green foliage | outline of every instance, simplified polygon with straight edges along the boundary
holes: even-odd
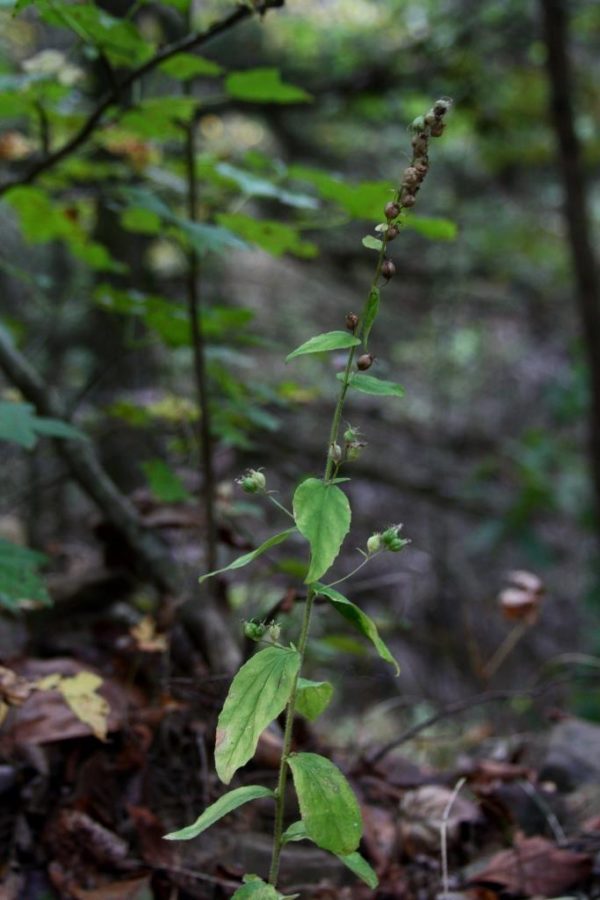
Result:
[[[218,721],[215,751],[215,767],[221,780],[228,785],[237,770],[253,756],[261,733],[281,712],[287,703],[302,659],[297,651],[280,647],[272,646],[260,651],[241,667],[234,678]]]
[[[377,396],[385,396],[400,397],[404,396],[404,390],[402,386],[396,383],[378,378],[374,376],[359,372],[351,373],[348,380],[349,387],[362,393]],[[343,380],[344,376],[342,372],[337,374],[338,379]]]
[[[296,528],[290,528],[268,539],[264,542],[256,549],[236,559],[226,566],[213,572],[204,575],[200,577],[199,582],[202,583],[206,579],[225,572],[241,568],[249,564],[269,550],[286,540],[291,535],[296,532]]]
[[[310,566],[304,582],[309,584],[319,578],[331,567],[339,552],[344,538],[349,531],[351,519],[351,511],[348,499],[341,489],[334,485],[325,483],[317,478],[308,478],[296,488],[293,499],[294,518],[299,532],[309,541],[311,553]]]
[[[339,860],[373,890],[378,886],[378,879],[376,873],[365,859],[356,851],[345,855],[339,854],[335,854]],[[310,839],[303,821],[298,821],[289,826],[283,834],[283,839],[284,843]]]
[[[283,82],[278,69],[266,67],[260,67],[241,72],[232,72],[225,78],[225,88],[230,97],[239,100],[255,103],[270,103],[283,104],[302,103],[312,100],[311,95],[299,87]]]
[[[161,459],[150,459],[140,464],[148,481],[151,492],[160,502],[169,503],[175,503],[187,500],[190,496],[178,475]]]
[[[291,769],[303,823],[309,838],[321,848],[337,854],[345,855],[356,851],[362,835],[362,821],[359,805],[346,779],[337,767],[326,758],[314,753],[293,753],[288,758],[288,764]]]
[[[320,716],[330,703],[333,693],[333,686],[328,682],[317,682],[302,678],[299,678],[296,702],[296,707],[298,712],[310,721],[314,721]]]
[[[277,891],[272,885],[266,883],[256,875],[250,874],[244,876],[244,885],[236,890],[232,896],[231,900],[281,900],[285,897]]]
[[[18,610],[22,605],[24,601],[34,601],[39,604],[50,605],[50,598],[43,582],[38,574],[38,570],[46,561],[46,557],[42,554],[25,547],[0,539],[0,606],[12,611]]]
[[[16,443],[26,449],[32,449],[37,443],[40,436],[45,436],[60,439],[73,439],[78,440],[85,439],[85,435],[75,427],[61,420],[44,417],[40,417],[35,414],[33,405],[27,403],[8,401],[0,401],[0,440]]]
[[[380,657],[395,668],[397,675],[400,671],[400,667],[379,635],[376,625],[368,615],[339,592],[332,588],[316,582],[312,587],[316,594],[325,597],[337,611],[374,645]]]
[[[326,352],[354,347],[360,344],[360,339],[355,337],[347,332],[341,331],[333,331],[313,337],[301,345],[286,357],[286,363],[297,357],[302,355]]]
[[[178,53],[160,65],[160,70],[171,77],[183,81],[198,77],[214,77],[219,75],[224,71],[219,64],[190,53]]]
[[[242,805],[256,799],[274,797],[274,792],[267,788],[256,785],[250,785],[235,789],[222,796],[214,803],[207,807],[194,823],[179,830],[163,836],[167,840],[189,840],[194,838],[225,816]]]
[[[216,217],[217,221],[229,231],[238,235],[246,241],[253,243],[273,256],[278,257],[288,252],[301,258],[312,258],[318,253],[315,245],[308,241],[304,241],[300,238],[297,228],[289,224],[265,219],[259,219],[240,213],[219,213]]]

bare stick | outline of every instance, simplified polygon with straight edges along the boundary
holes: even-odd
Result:
[[[447,832],[449,816],[453,805],[460,791],[466,782],[466,778],[462,777],[458,781],[455,786],[443,812],[440,829],[441,845],[442,869],[442,883],[443,887],[442,900],[447,900],[449,892],[447,845]]]

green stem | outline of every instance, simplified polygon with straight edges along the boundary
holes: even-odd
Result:
[[[278,878],[281,852],[283,844],[282,838],[285,807],[285,792],[287,780],[288,760],[291,748],[293,726],[296,710],[296,702],[298,682],[301,674],[308,638],[315,593],[313,589],[309,587],[298,647],[300,662],[286,709],[286,717],[276,792],[276,803],[273,848],[269,879],[269,883],[275,887]],[[349,352],[341,388],[333,415],[329,439],[327,460],[324,476],[324,483],[329,482],[337,470],[337,466],[330,453],[331,444],[336,444],[345,401],[350,382],[350,375],[357,348],[353,346]],[[376,287],[380,277],[382,264],[385,258],[386,242],[384,237],[379,254],[375,273],[365,305],[366,312],[369,294]],[[364,311],[356,336],[361,337]]]
[[[286,710],[286,719],[281,757],[276,792],[276,806],[272,860],[269,875],[269,883],[275,886],[278,878],[281,850],[283,845],[282,838],[285,807],[285,791],[287,780],[287,761],[290,753],[298,683],[306,649],[315,594],[313,590],[309,589],[307,596],[298,649],[300,656],[300,665],[292,689]]]

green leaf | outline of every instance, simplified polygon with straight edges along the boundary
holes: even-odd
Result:
[[[302,818],[308,837],[321,848],[337,854],[346,855],[355,851],[359,845],[362,833],[362,822],[359,804],[345,777],[331,761],[317,754],[311,753],[293,753],[287,760],[291,769]]]
[[[174,56],[159,66],[160,70],[169,76],[181,80],[185,80],[199,76],[206,77],[218,76],[223,70],[221,66],[215,62],[203,58],[190,53],[179,53]]]
[[[288,252],[301,258],[310,258],[317,255],[318,249],[314,243],[302,240],[296,228],[289,224],[273,220],[259,219],[239,213],[220,213],[215,217],[219,223],[245,240],[253,243],[272,255],[278,257]]]
[[[176,503],[190,499],[190,495],[178,475],[161,459],[152,459],[141,463],[141,467],[148,481],[150,489],[155,498],[161,502],[168,503]]]
[[[251,785],[238,788],[222,796],[214,803],[208,807],[204,811],[194,823],[179,830],[165,835],[164,840],[189,840],[196,837],[226,815],[245,803],[259,798],[274,797],[274,791],[263,786]]]
[[[368,235],[362,238],[362,244],[364,247],[378,251],[380,251],[383,245],[383,241],[371,235]]]
[[[37,572],[38,568],[46,561],[46,557],[42,554],[25,547],[0,539],[0,606],[13,610],[19,610],[20,601],[26,600],[30,601],[34,600],[45,605],[50,605],[50,599],[44,584]]]
[[[3,401],[0,404],[0,439],[15,443],[27,449],[32,449],[37,442],[39,435],[67,439],[86,439],[85,435],[73,426],[63,421],[57,419],[35,416],[34,407],[30,404],[17,402]]]
[[[281,900],[285,897],[280,893],[271,885],[266,883],[256,875],[250,874],[244,876],[244,885],[236,890],[232,896],[231,900]],[[296,897],[299,895],[292,895]]]
[[[363,393],[376,396],[386,396],[403,397],[405,392],[403,387],[397,383],[381,379],[371,375],[356,372],[358,373],[351,373],[348,382],[350,387]],[[342,381],[344,380],[344,373],[339,373],[335,376]]]
[[[378,883],[377,875],[368,862],[356,851],[346,855],[336,854],[337,858],[362,880],[373,890],[377,887]],[[289,842],[310,839],[303,821],[298,821],[289,826],[283,834],[282,839],[284,844]]]
[[[315,336],[311,338],[297,348],[286,357],[286,363],[301,355],[317,353],[351,348],[360,344],[360,339],[344,331],[333,331]]]
[[[367,304],[362,332],[362,336],[364,343],[365,350],[367,350],[368,340],[373,325],[379,311],[380,299],[380,292],[377,287],[373,287],[370,292]]]
[[[135,233],[150,235],[160,234],[161,228],[161,219],[155,212],[139,207],[130,207],[121,214],[120,223],[125,230]]]
[[[300,654],[294,650],[273,646],[260,651],[241,667],[234,678],[217,724],[215,752],[215,765],[218,775],[224,783],[229,783],[235,772],[253,756],[261,733],[283,710],[289,698],[301,661]]]
[[[304,166],[291,166],[288,173],[291,176],[314,185],[324,199],[330,200],[336,203],[351,217],[357,219],[374,219],[380,222],[386,201],[390,199],[392,185],[388,182],[381,181],[347,182],[324,171]]]
[[[299,713],[311,721],[316,720],[327,707],[331,700],[333,693],[333,686],[328,682],[317,682],[302,678],[298,679],[298,688],[296,700],[296,708]]]
[[[294,528],[290,528],[270,538],[254,550],[238,558],[225,567],[206,574],[200,577],[199,584],[209,578],[224,572],[244,567],[266,552],[273,547],[281,543],[297,530]]]
[[[283,104],[305,102],[312,100],[312,96],[301,88],[283,82],[278,69],[266,67],[260,67],[241,72],[230,73],[225,80],[225,88],[229,96],[239,100],[257,103],[279,103]]]
[[[403,226],[412,230],[429,239],[434,240],[452,241],[456,238],[458,231],[458,225],[449,219],[418,216],[410,214],[403,221]]]
[[[294,516],[299,532],[310,542],[311,560],[305,583],[310,583],[321,577],[331,566],[338,554],[343,540],[350,528],[351,511],[348,499],[341,489],[334,485],[326,485],[320,479],[308,478],[297,487],[293,499],[293,508]]]
[[[316,199],[308,195],[286,190],[279,184],[225,162],[220,162],[212,169],[226,181],[234,184],[245,194],[250,197],[262,197],[276,200],[289,206],[304,209],[316,209],[320,205]]]
[[[368,615],[339,592],[323,584],[316,583],[311,586],[317,595],[324,596],[341,615],[345,618],[361,633],[372,642],[380,657],[394,667],[398,676],[400,667],[379,635],[376,625]]]

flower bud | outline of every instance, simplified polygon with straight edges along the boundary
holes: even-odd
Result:
[[[424,157],[419,160],[415,162],[415,166],[414,167],[420,177],[420,181],[426,175],[429,167],[427,161],[425,157]]]
[[[344,440],[347,444],[357,440],[360,433],[358,428],[355,428],[349,425],[343,435]]]
[[[438,137],[442,136],[445,128],[445,124],[441,120],[437,120],[431,127],[430,132],[433,137]]]
[[[398,204],[393,201],[389,201],[384,208],[384,214],[388,220],[394,219],[398,216],[400,212],[400,208]]]
[[[395,225],[389,225],[385,233],[386,239],[388,242],[394,240],[398,236],[399,232],[399,228]]]
[[[343,458],[343,453],[340,445],[336,443],[332,443],[329,448],[329,457],[333,462],[337,464],[341,462]]]
[[[346,315],[345,323],[346,327],[349,331],[354,332],[359,324],[359,318],[357,314],[351,312]]]
[[[374,356],[369,353],[360,355],[357,361],[357,367],[360,371],[364,371],[369,369],[372,365],[374,360]]]
[[[390,526],[381,536],[382,543],[385,548],[386,549],[392,552],[399,552],[411,541],[399,537],[399,533],[403,526],[401,525]]]
[[[348,443],[346,447],[346,462],[352,462],[358,460],[362,454],[362,451],[366,444],[365,442],[357,441],[353,441]]]
[[[366,545],[368,554],[372,555],[380,551],[383,547],[381,534],[377,533],[373,533],[369,538]]]
[[[435,122],[436,118],[435,114],[433,109],[432,109],[425,115],[424,120],[426,126],[430,126]]]
[[[441,98],[436,101],[433,107],[433,112],[436,117],[439,118],[443,117],[452,105],[452,100],[449,98]]]
[[[428,144],[428,135],[425,133],[421,133],[416,135],[412,140],[412,145],[415,155],[419,156],[427,154]]]
[[[268,627],[263,623],[259,623],[252,620],[249,620],[244,623],[244,634],[246,638],[255,641],[260,641],[263,637]]]
[[[410,125],[410,129],[415,132],[422,132],[425,125],[425,118],[421,115],[415,118]]]
[[[266,479],[263,473],[259,470],[249,469],[242,477],[236,480],[236,483],[238,483],[246,493],[255,493],[264,492],[266,488]]]
[[[278,642],[281,632],[281,626],[273,620],[268,626],[268,630],[269,638],[274,642]]]
[[[385,259],[382,264],[381,271],[382,276],[387,280],[389,280],[395,275],[396,271],[395,265],[391,259]]]
[[[416,184],[420,181],[420,176],[418,171],[414,166],[410,166],[405,169],[402,178],[403,184],[407,186],[412,186]]]
[[[402,203],[404,207],[410,207],[414,206],[416,201],[416,197],[411,193],[407,193],[402,195]]]

